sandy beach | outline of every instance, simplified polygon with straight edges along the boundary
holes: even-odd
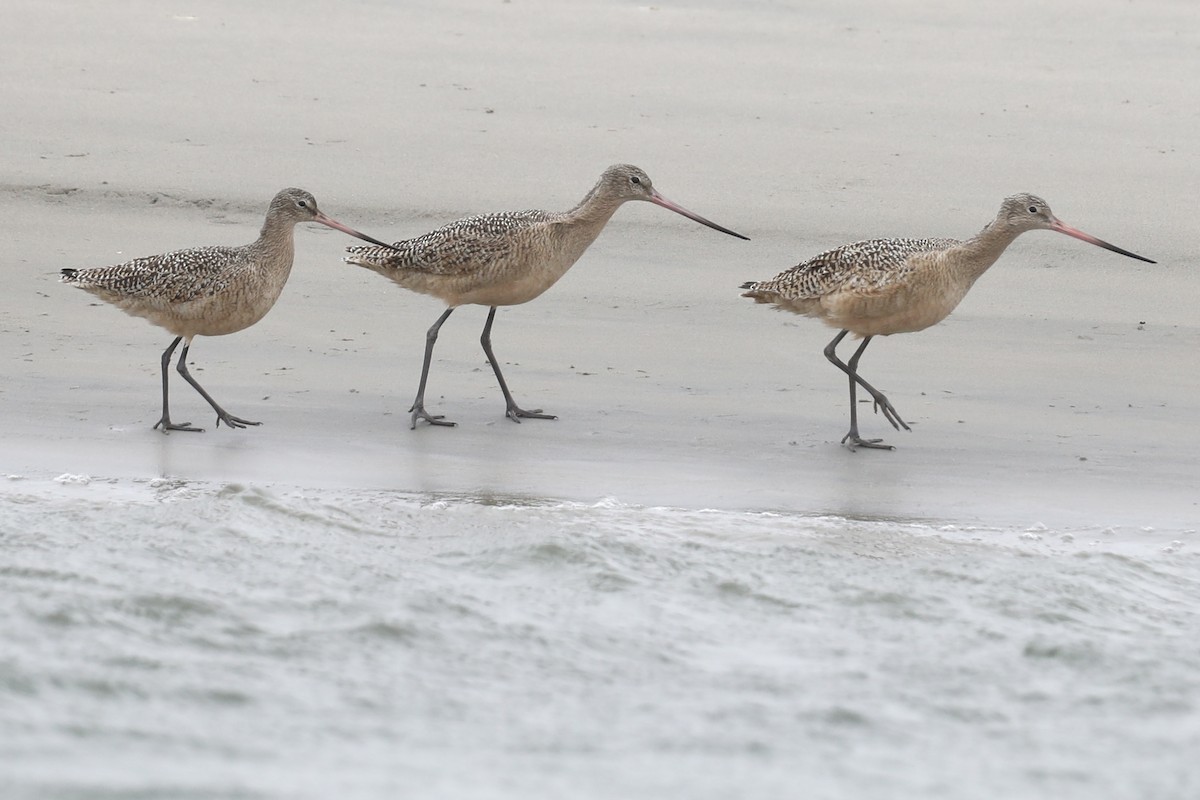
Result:
[[[1198,516],[1197,333],[1189,193],[1199,176],[1186,144],[1197,119],[1186,97],[1184,4],[1100,5],[1079,30],[1068,7],[920,13],[867,2],[818,9],[588,5],[589,30],[551,3],[473,3],[442,9],[206,6],[189,11],[135,3],[107,13],[19,3],[5,49],[16,74],[6,91],[6,164],[0,206],[8,222],[8,291],[2,308],[6,472],[41,476],[80,471],[113,477],[157,475],[556,497],[975,521],[1190,528]],[[303,226],[292,279],[276,309],[251,331],[194,345],[196,371],[226,405],[265,423],[262,429],[164,437],[156,433],[158,356],[170,337],[56,283],[58,267],[107,264],[180,246],[251,241],[270,195],[286,184],[309,188],[327,212],[380,238],[407,238],[469,212],[573,205],[606,165],[623,160],[645,167],[665,195],[753,238],[740,243],[641,203],[624,208],[568,277],[535,303],[500,311],[494,337],[517,396],[560,415],[558,422],[509,423],[477,343],[484,310],[464,308],[444,327],[430,392],[458,429],[409,431],[404,414],[414,392],[425,331],[442,307],[339,261],[346,237]],[[990,219],[1005,194],[1039,192],[1066,221],[1159,261],[1143,265],[1048,232],[1024,235],[941,327],[874,343],[862,367],[915,425],[902,435],[868,413],[863,428],[898,444],[895,453],[850,453],[835,445],[845,430],[845,383],[819,352],[833,332],[815,322],[754,307],[736,288],[845,240],[890,235],[969,236]],[[35,57],[29,31],[54,25],[64,38],[53,62]],[[175,401],[198,420],[210,413],[184,386]]]
[[[75,492],[59,475],[88,475],[93,489],[162,479],[303,491],[371,490],[493,502],[575,501],[947,525],[1007,544],[1030,530],[1131,542],[1148,551],[1194,547],[1200,516],[1200,336],[1194,210],[1200,167],[1193,150],[1200,114],[1194,99],[1200,12],[1186,1],[962,4],[699,2],[656,5],[475,0],[451,3],[157,3],[146,0],[101,6],[15,0],[3,25],[0,198],[6,289],[0,302],[0,492]],[[385,241],[414,236],[469,213],[574,206],[610,163],[638,164],[667,198],[751,238],[743,243],[645,203],[628,203],[569,274],[536,302],[500,310],[492,338],[517,401],[560,417],[512,424],[478,342],[487,309],[464,306],[442,328],[426,401],[459,427],[408,429],[426,331],[444,307],[340,260],[352,239],[314,224],[298,227],[294,273],[275,309],[252,329],[192,345],[193,374],[233,413],[264,423],[249,430],[214,429],[211,410],[173,374],[172,415],[209,428],[204,434],[159,433],[159,357],[171,336],[57,281],[60,268],[106,265],[182,247],[253,241],[273,193],[289,185],[311,190],[325,213]],[[992,218],[1004,197],[1024,190],[1044,197],[1062,221],[1159,262],[1147,265],[1047,231],[1022,235],[945,322],[922,333],[876,339],[860,365],[914,429],[898,433],[862,404],[863,436],[885,436],[895,452],[851,452],[837,444],[847,429],[846,380],[821,355],[834,330],[742,299],[738,288],[840,243],[880,236],[970,237]]]

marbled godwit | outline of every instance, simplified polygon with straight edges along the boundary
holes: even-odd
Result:
[[[434,425],[455,425],[440,416],[430,415],[424,408],[424,397],[433,349],[441,325],[458,306],[472,304],[490,306],[480,340],[507,403],[506,416],[519,423],[522,418],[555,419],[539,409],[528,411],[516,406],[492,350],[490,336],[497,306],[522,304],[539,296],[561,278],[596,238],[617,209],[627,200],[649,201],[709,227],[738,238],[747,238],[685,209],[658,194],[644,170],[630,165],[611,165],[579,204],[568,212],[528,211],[489,214],[461,219],[419,237],[395,243],[388,248],[351,247],[344,261],[371,269],[408,289],[438,297],[449,306],[428,331],[418,392],[410,410],[413,429],[420,418]]]
[[[1141,261],[1156,263],[1068,226],[1056,218],[1044,200],[1028,193],[1005,198],[996,218],[974,237],[965,241],[950,239],[877,239],[850,244],[822,253],[767,280],[742,284],[745,296],[784,310],[817,318],[840,331],[823,351],[827,359],[849,376],[850,404],[850,430],[842,440],[852,451],[857,446],[894,449],[877,439],[860,439],[857,422],[856,383],[871,394],[877,413],[880,409],[894,428],[910,430],[885,396],[861,378],[857,370],[858,361],[873,336],[918,331],[940,322],[958,305],[973,284],[1021,233],[1039,228],[1056,231]],[[835,348],[849,332],[863,339],[847,365],[836,356]]]
[[[192,339],[197,335],[216,336],[243,330],[260,320],[273,307],[289,276],[294,256],[294,226],[300,222],[316,222],[385,247],[383,243],[342,224],[320,212],[313,196],[307,191],[291,188],[280,191],[272,200],[258,240],[241,247],[216,246],[187,249],[133,260],[119,265],[82,269],[63,269],[61,281],[82,288],[132,315],[143,317],[177,336],[161,356],[163,415],[154,427],[164,430],[203,431],[186,423],[172,423],[168,403],[168,366],[175,348],[185,340],[176,369],[217,412],[217,427],[223,422],[233,429],[259,424],[228,414],[187,371],[186,360]]]

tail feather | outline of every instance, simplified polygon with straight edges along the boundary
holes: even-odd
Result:
[[[779,302],[780,297],[776,291],[768,287],[770,282],[766,281],[748,281],[739,287],[744,290],[741,296],[752,299],[759,303],[767,304]]]
[[[374,245],[359,245],[357,246],[346,246],[345,252],[352,255],[372,257],[373,258],[384,258],[390,255],[394,255],[396,251],[396,247],[382,247]],[[397,245],[401,244],[397,241]]]
[[[342,259],[346,263],[373,269],[377,269],[387,263],[391,257],[396,255],[396,249],[376,246],[351,246],[344,249],[346,254]]]
[[[61,275],[60,282],[69,283],[75,282],[78,270],[73,268],[65,268],[61,270]]]

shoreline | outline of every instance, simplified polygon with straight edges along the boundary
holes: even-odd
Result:
[[[54,20],[39,3],[17,2],[4,42],[21,70],[4,92],[14,120],[0,202],[8,227],[5,301],[0,302],[2,472],[44,481],[72,471],[131,481],[153,478],[521,496],[938,521],[967,525],[1195,529],[1200,513],[1194,485],[1200,480],[1200,374],[1186,368],[1200,348],[1190,204],[1194,183],[1186,82],[1175,79],[1196,36],[1173,4],[1083,6],[959,10],[935,21],[868,0],[838,8],[594,8],[590,27],[553,5],[476,3],[408,15],[390,8],[309,9],[282,28],[255,28],[267,12],[218,1],[195,16],[171,16],[152,3],[77,11],[57,41],[62,59],[34,57]],[[627,204],[564,280],[534,302],[500,311],[493,340],[518,402],[561,415],[558,422],[509,423],[477,342],[485,310],[464,307],[443,328],[430,385],[431,407],[461,423],[457,430],[409,431],[405,410],[416,386],[425,332],[443,306],[339,261],[349,238],[300,225],[295,268],[278,304],[261,323],[232,337],[197,340],[190,355],[199,379],[230,411],[265,423],[261,430],[164,436],[148,429],[158,414],[159,356],[169,336],[56,281],[59,268],[93,266],[188,246],[252,241],[272,193],[287,185],[312,190],[326,213],[382,240],[418,235],[463,214],[532,207],[571,208],[611,162],[641,165],[666,197],[752,238],[740,243],[644,203]],[[745,301],[737,288],[837,244],[881,235],[969,237],[992,217],[1002,197],[1025,189],[1043,195],[1064,221],[1160,262],[1144,266],[1048,232],[1022,235],[946,321],[918,335],[882,338],[864,356],[863,374],[890,397],[914,431],[903,435],[861,406],[863,436],[884,436],[898,451],[849,453],[836,444],[848,425],[844,379],[820,354],[834,331]],[[355,63],[313,71],[308,56],[334,36],[359,37]],[[134,58],[97,64],[90,54],[153,42],[154,75]],[[210,411],[186,385],[171,385],[179,418],[205,423]],[[407,30],[405,57],[397,59],[387,25]],[[555,72],[529,72],[535,53],[560,65]],[[1086,11],[1093,35],[1066,35]],[[739,58],[713,58],[715,40],[727,42]],[[574,82],[599,75],[585,98]]]

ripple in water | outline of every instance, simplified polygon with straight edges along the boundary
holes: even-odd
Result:
[[[0,602],[7,628],[0,663],[0,782],[7,797],[665,797],[794,797],[802,775],[807,796],[943,797],[1183,797],[1200,782],[1190,754],[1200,749],[1200,566],[1188,532],[1118,531],[987,530],[928,521],[882,520],[557,502],[543,498],[439,496],[184,483],[183,481],[7,481],[0,496]]]

